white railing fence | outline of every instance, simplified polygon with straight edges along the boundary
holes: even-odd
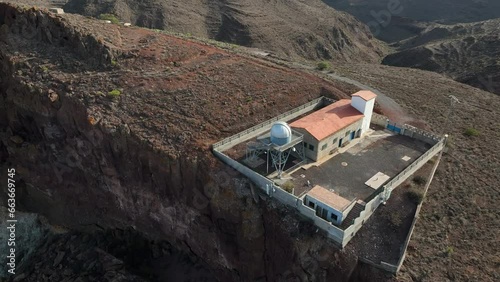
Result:
[[[236,134],[226,138],[212,145],[213,149],[221,151],[229,148],[237,144],[247,140],[256,136],[264,132],[269,129],[275,122],[280,121],[288,121],[305,113],[312,110],[328,100],[324,97],[320,97],[305,104],[263,122],[245,130]]]

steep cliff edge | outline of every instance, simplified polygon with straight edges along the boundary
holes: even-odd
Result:
[[[340,97],[345,95],[333,85],[313,76],[246,58],[209,46],[146,30],[109,25],[74,15],[54,15],[42,10],[21,8],[0,2],[0,157],[3,166],[16,167],[18,184],[17,200],[29,211],[45,215],[52,223],[75,229],[85,229],[97,226],[107,229],[131,227],[148,238],[166,240],[179,249],[203,260],[222,281],[252,280],[263,281],[346,281],[358,262],[355,254],[338,250],[312,226],[272,200],[253,201],[245,179],[216,160],[210,153],[209,146],[215,141],[321,95]]]

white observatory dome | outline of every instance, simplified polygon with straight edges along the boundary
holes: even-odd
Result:
[[[281,146],[286,144],[290,142],[291,141],[292,133],[290,126],[285,122],[280,121],[273,124],[271,128],[270,136],[271,142],[277,145]]]

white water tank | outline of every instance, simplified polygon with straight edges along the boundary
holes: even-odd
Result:
[[[291,142],[292,135],[292,131],[289,125],[285,122],[283,122],[279,121],[279,122],[274,123],[272,127],[271,126],[270,138],[272,143],[281,146]]]

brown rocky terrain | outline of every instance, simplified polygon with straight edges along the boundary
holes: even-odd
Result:
[[[357,270],[357,256],[353,253],[339,250],[309,223],[301,220],[287,209],[273,201],[264,199],[255,204],[248,188],[248,181],[216,160],[210,152],[210,145],[216,141],[292,108],[321,95],[337,98],[346,96],[336,85],[309,74],[225,51],[206,44],[187,40],[154,31],[108,24],[76,15],[54,15],[37,8],[26,8],[0,3],[0,125],[1,131],[0,160],[3,168],[15,166],[17,186],[16,199],[25,210],[45,215],[52,224],[78,230],[132,228],[150,240],[166,240],[179,250],[203,261],[219,281],[259,281],[322,280],[345,281]],[[52,262],[40,265],[48,269],[43,271],[27,266],[22,279],[36,282],[47,278],[46,273],[57,270]],[[108,253],[98,257],[99,271],[115,256]],[[54,247],[48,246],[51,254],[65,252],[57,241]],[[87,255],[95,258],[96,252],[92,248]]]
[[[500,35],[498,31],[500,24],[500,19],[467,24],[445,25],[434,24],[426,28],[418,35],[394,44],[398,51],[385,57],[382,63],[387,65],[416,68],[433,71],[444,74],[456,80],[485,90],[493,93],[500,94]]]
[[[498,31],[500,24],[500,1],[472,0],[442,0],[438,1],[424,0],[373,0],[369,1],[359,0],[324,0],[324,2],[336,9],[348,12],[364,23],[368,25],[374,36],[386,42],[393,43],[394,52],[383,59],[383,64],[406,67],[411,67],[438,72],[446,75],[456,80],[493,93],[500,93],[500,68],[498,59],[500,55],[500,39]]]
[[[128,0],[86,1],[71,0],[64,7],[65,11],[95,17],[105,13],[112,13],[122,20],[139,26],[157,29],[163,29],[236,44],[264,49],[288,58],[314,60],[323,59],[338,62],[379,62],[386,49],[385,45],[372,37],[367,27],[346,13],[336,11],[318,0],[280,0],[276,1],[250,0],[239,1],[233,0],[219,0],[211,1],[191,0],[187,1],[165,0],[133,1]]]
[[[456,83],[445,77],[421,70],[362,64],[341,66],[336,70],[339,74],[352,78],[376,88],[393,98],[410,113],[420,117],[436,132],[448,133],[451,137],[448,149],[430,187],[402,270],[397,279],[403,281],[496,281],[500,278],[498,233],[500,229],[500,214],[498,210],[500,179],[500,159],[498,153],[500,149],[500,123],[500,98],[496,95],[462,84]],[[455,106],[448,122],[450,100],[449,95],[455,95],[461,102]],[[468,129],[476,129],[478,136],[467,135]]]
[[[109,229],[130,227],[154,240],[167,240],[173,247],[200,259],[223,281],[253,280],[262,281],[345,281],[350,278],[371,281],[395,280],[358,262],[353,249],[338,250],[312,226],[272,200],[261,199],[256,204],[250,195],[247,180],[218,162],[210,153],[210,143],[321,95],[337,98],[347,96],[344,84],[326,81],[308,73],[231,52],[202,43],[148,30],[111,25],[74,15],[55,16],[36,9],[19,9],[0,3],[0,158],[2,167],[17,167],[19,183],[18,198],[27,210],[43,213],[53,223],[75,229],[102,228]],[[382,90],[438,133],[447,128],[452,136],[451,147],[431,187],[402,274],[396,279],[407,281],[436,281],[453,280],[498,281],[498,245],[499,215],[497,209],[499,186],[498,97],[430,72],[366,64],[351,64],[335,69],[340,73]],[[451,118],[453,126],[444,126],[449,94],[456,95],[461,101]],[[479,136],[464,136],[467,128],[477,129]],[[35,282],[43,279],[34,272],[25,274]],[[64,251],[59,243],[54,243],[53,252]]]

